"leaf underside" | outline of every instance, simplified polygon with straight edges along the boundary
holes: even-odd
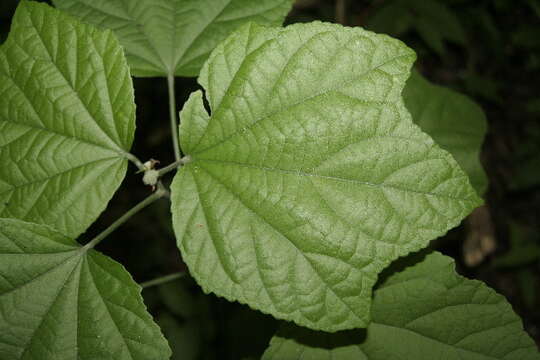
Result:
[[[403,91],[403,97],[407,108],[416,124],[433,138],[438,145],[450,152],[469,177],[471,183],[479,195],[483,195],[488,185],[487,177],[480,162],[480,153],[487,127],[485,115],[480,107],[466,96],[446,88],[432,84],[425,79],[417,72],[413,71]]]
[[[197,76],[204,62],[216,45],[241,25],[249,21],[253,21],[266,25],[280,26],[292,6],[293,0],[122,0],[118,1],[100,0],[53,0],[54,4],[60,9],[80,18],[84,21],[101,27],[113,30],[126,50],[128,60],[134,76],[165,76],[169,75],[186,76]]]
[[[43,4],[23,1],[19,6],[14,17],[9,37],[0,49],[0,185],[0,216],[17,218],[50,225],[67,235],[75,237],[84,231],[104,209],[125,175],[127,163],[125,156],[131,145],[135,127],[135,109],[131,76],[121,48],[110,31],[102,32],[79,22]]]
[[[107,360],[127,360],[170,359],[170,350],[158,327],[147,312],[140,294],[140,288],[121,265],[95,251],[82,248],[73,240],[43,225],[29,223],[14,219],[0,219],[0,359],[51,360],[94,359]]]
[[[368,326],[371,290],[380,271],[394,259],[426,246],[429,241],[456,225],[480,202],[466,176],[449,154],[441,149],[412,122],[400,97],[415,54],[399,41],[363,30],[316,22],[311,24],[298,24],[282,29],[265,28],[254,24],[246,25],[217,47],[202,70],[199,81],[205,90],[212,114],[205,112],[201,91],[193,93],[182,111],[181,142],[184,153],[191,155],[192,161],[178,171],[172,185],[173,225],[184,260],[203,289],[310,328],[331,331]]]
[[[373,322],[364,330],[330,334],[311,331],[289,325],[284,326],[272,339],[269,347],[263,356],[262,360],[330,360],[334,359],[347,360],[407,360],[411,359],[422,360],[442,359],[453,360],[486,360],[490,359],[519,360],[540,359],[540,355],[532,339],[523,331],[522,322],[505,299],[481,282],[464,278],[455,273],[453,260],[438,253],[432,253],[423,258],[416,257],[417,261],[391,275],[374,291]]]

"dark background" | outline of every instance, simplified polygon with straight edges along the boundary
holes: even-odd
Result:
[[[439,4],[434,10],[415,5],[419,0],[347,0],[298,0],[285,23],[303,22],[318,20],[338,22],[351,26],[360,26],[391,34],[404,41],[418,53],[417,67],[430,80],[468,95],[482,106],[487,115],[488,129],[482,153],[482,160],[489,179],[489,189],[485,196],[487,205],[446,236],[433,242],[432,247],[455,258],[460,274],[483,281],[506,297],[523,320],[526,331],[540,344],[540,303],[539,299],[540,243],[540,0],[420,0]],[[279,323],[272,318],[235,303],[230,303],[211,295],[205,296],[189,277],[168,284],[143,290],[145,301],[168,337],[172,347],[183,350],[172,359],[254,359],[259,357]],[[134,217],[120,229],[99,245],[99,250],[123,264],[138,282],[186,269],[180,258],[171,227],[168,200],[161,200]],[[159,159],[163,165],[173,162],[170,139],[166,79],[134,78],[137,109],[137,132],[132,152],[143,160]],[[84,244],[138,202],[150,194],[150,189],[144,186],[134,167],[130,167],[123,185],[100,218],[79,240]],[[0,0],[0,42],[4,41],[9,30],[10,22],[18,0]],[[197,86],[195,79],[178,78],[176,84],[178,110]]]

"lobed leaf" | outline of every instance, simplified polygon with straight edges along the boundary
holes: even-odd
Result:
[[[424,131],[430,135],[442,148],[450,152],[469,177],[472,185],[479,195],[483,195],[488,185],[487,177],[480,162],[480,151],[487,129],[485,114],[479,106],[468,97],[452,90],[431,83],[414,70],[403,91],[403,97],[407,108],[411,114],[414,122]]]
[[[10,219],[0,219],[0,359],[51,360],[75,359],[128,360],[169,359],[171,352],[158,327],[147,312],[140,294],[141,289],[121,265],[95,251],[80,246],[73,240],[46,226]]]
[[[428,242],[455,226],[480,202],[466,176],[448,152],[442,150],[413,123],[400,95],[416,55],[399,41],[359,29],[323,23],[293,25],[284,29],[266,28],[254,24],[246,25],[217,47],[202,70],[199,80],[206,92],[211,114],[206,113],[201,92],[193,93],[182,111],[181,142],[184,153],[190,155],[192,161],[178,171],[171,188],[173,223],[181,252],[193,275],[205,290],[310,328],[331,331],[367,326],[370,320],[371,290],[380,271],[396,258],[426,246]]]
[[[53,0],[54,4],[60,9],[100,27],[112,29],[119,38],[126,51],[133,74],[137,76],[165,76],[169,75],[186,76],[197,76],[203,64],[215,46],[241,25],[249,21],[254,21],[267,25],[281,25],[285,16],[292,6],[293,0],[123,0],[119,1],[97,0]]]
[[[512,360],[540,359],[540,355],[533,341],[523,330],[521,321],[504,298],[479,281],[465,279],[455,273],[453,260],[438,253],[433,253],[410,263],[385,279],[374,293],[373,320],[365,330],[344,332],[336,334],[318,333],[290,325],[283,327],[272,339],[269,347],[263,356],[262,360],[298,360],[302,359],[321,360],[339,359],[344,360],[407,360],[411,359],[424,360],[440,359],[457,360],[485,360],[489,359]]]
[[[101,213],[120,184],[126,172],[128,152],[133,139],[135,108],[130,74],[121,48],[110,31],[103,32],[79,22],[43,4],[22,1],[16,12],[9,37],[0,49],[0,164],[0,216],[16,218],[49,225],[67,235],[74,237],[83,232]]]

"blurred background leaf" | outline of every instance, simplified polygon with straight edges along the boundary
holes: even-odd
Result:
[[[367,23],[367,28],[376,32],[386,33],[393,36],[401,36],[410,31],[415,31],[431,49],[440,56],[444,56],[446,52],[446,41],[461,45],[466,45],[466,36],[463,28],[456,14],[449,9],[444,3],[437,0],[395,0],[393,1],[384,1],[380,8],[376,10]]]

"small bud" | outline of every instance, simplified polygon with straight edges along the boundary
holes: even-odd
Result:
[[[160,162],[159,160],[151,159],[147,161],[143,164],[145,171],[154,169],[155,165],[159,164]]]
[[[152,161],[148,160],[150,161],[146,161],[143,165],[146,170],[152,169],[153,165]]]
[[[156,185],[159,178],[159,172],[156,170],[155,170],[151,169],[153,170],[148,170],[144,172],[143,181],[144,184],[147,185],[154,187]]]

